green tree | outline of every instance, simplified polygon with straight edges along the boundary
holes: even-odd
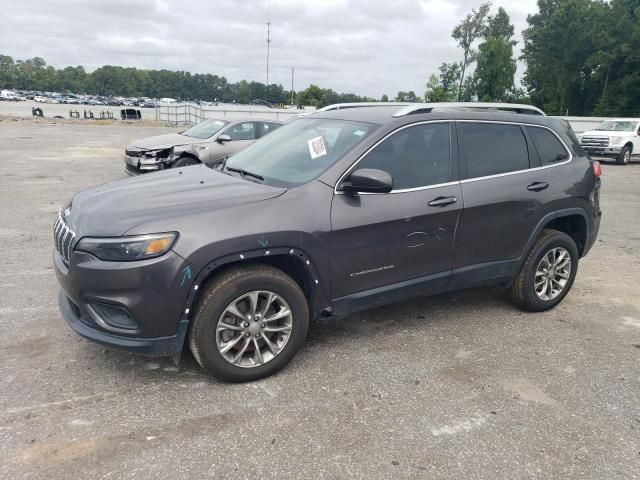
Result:
[[[492,3],[488,2],[480,5],[477,11],[474,8],[465,18],[462,22],[455,27],[452,33],[452,37],[457,41],[459,46],[463,49],[463,60],[461,63],[461,70],[457,98],[460,99],[466,70],[471,63],[473,63],[475,56],[475,52],[472,47],[475,42],[484,34],[486,27],[485,21]]]
[[[514,77],[516,70],[516,61],[513,57],[513,47],[516,43],[511,40],[515,29],[510,23],[510,19],[505,10],[500,6],[496,17],[488,17],[485,32],[485,40],[479,45],[476,57],[476,69],[474,73],[474,86],[475,94],[480,101],[505,101],[514,87]]]
[[[383,102],[389,102],[389,99],[387,95],[385,94],[383,94],[380,101]]]
[[[0,55],[0,88],[4,88],[11,87],[15,86],[16,82],[16,69],[14,61],[12,57],[4,55]]]
[[[516,68],[516,62],[513,56],[513,48],[510,42],[500,38],[488,37],[479,47],[477,58],[477,66],[475,72],[475,93],[480,101],[504,101],[513,87]]]
[[[440,78],[436,74],[432,74],[427,82],[426,89],[424,96],[425,102],[443,102],[450,101],[451,97],[450,92],[445,89]]]
[[[490,37],[503,39],[511,42],[514,34],[514,27],[510,22],[510,18],[503,7],[499,7],[497,14],[494,16],[488,16],[485,29],[483,35],[486,39]],[[514,45],[517,42],[513,41]]]
[[[533,102],[551,114],[582,114],[589,111],[588,105],[592,102],[594,89],[599,90],[598,69],[594,69],[590,62],[597,58],[593,55],[598,51],[598,31],[611,28],[609,24],[625,20],[608,16],[606,11],[610,8],[605,2],[590,0],[538,0],[539,13],[527,17],[528,27],[523,32],[524,43],[523,56],[527,68],[524,77],[524,83]]]

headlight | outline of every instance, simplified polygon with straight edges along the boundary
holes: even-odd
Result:
[[[158,257],[166,253],[171,247],[177,237],[177,233],[167,233],[132,236],[126,236],[114,238],[101,238],[85,237],[80,240],[76,246],[75,250],[89,253],[102,260],[107,261],[131,261],[140,260]]]
[[[623,137],[609,137],[610,145],[619,145],[623,143],[624,139]]]

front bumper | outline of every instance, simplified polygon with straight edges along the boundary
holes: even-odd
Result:
[[[156,357],[173,355],[182,351],[189,324],[188,320],[180,320],[176,334],[168,337],[148,338],[133,338],[111,334],[90,326],[88,318],[83,318],[77,306],[73,304],[61,288],[58,297],[59,308],[63,317],[69,326],[78,334],[90,340],[111,347],[115,347],[143,355]]]
[[[60,311],[71,328],[82,336],[103,344],[155,356],[170,355],[182,350],[189,321],[186,307],[192,283],[189,278],[197,272],[190,264],[172,251],[158,258],[132,262],[105,262],[83,252],[73,252],[68,266],[54,248],[55,272],[61,287],[59,298]],[[130,324],[124,329],[115,316],[109,316],[110,309],[127,315]],[[185,275],[185,270],[189,271],[189,276]]]
[[[592,146],[582,145],[583,149],[591,156],[612,157],[617,157],[620,153],[622,149],[622,146],[604,147],[598,147]]]
[[[169,167],[175,160],[172,155],[167,157],[164,156],[160,157],[148,157],[141,153],[137,156],[132,156],[127,153],[124,154],[125,172],[129,175],[137,175],[161,170]]]

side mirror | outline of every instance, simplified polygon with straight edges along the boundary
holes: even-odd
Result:
[[[393,188],[393,180],[390,174],[386,171],[375,169],[358,169],[351,173],[346,181],[342,183],[341,190],[346,192],[353,193],[361,192],[362,193],[389,193]]]
[[[232,138],[227,134],[222,134],[217,137],[216,141],[221,144],[227,142],[232,141]]]

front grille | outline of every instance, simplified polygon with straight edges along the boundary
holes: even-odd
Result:
[[[62,211],[59,211],[54,226],[54,243],[56,251],[60,254],[64,261],[64,262],[68,264],[76,235],[66,224],[62,216]]]
[[[609,144],[609,138],[606,136],[583,136],[581,142],[582,146],[603,147],[607,147]]]

